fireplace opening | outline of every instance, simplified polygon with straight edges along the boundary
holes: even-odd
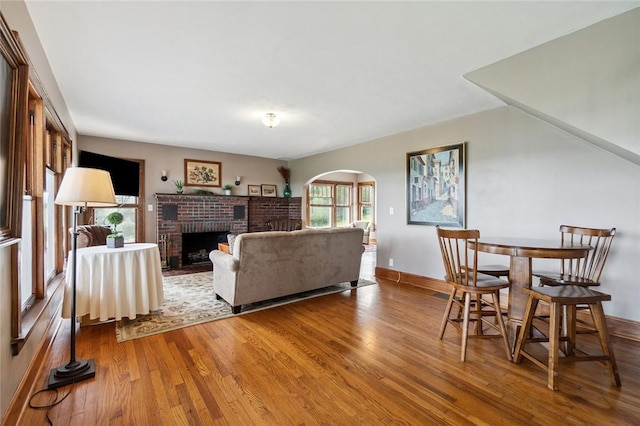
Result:
[[[218,248],[218,243],[227,241],[227,236],[230,231],[216,231],[212,232],[184,233],[182,235],[182,265],[192,265],[210,262],[209,255],[210,251]]]

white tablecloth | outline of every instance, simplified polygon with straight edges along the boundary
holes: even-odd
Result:
[[[156,244],[146,243],[126,244],[121,248],[108,248],[104,246],[94,246],[77,249],[76,316],[83,316],[89,313],[89,318],[104,321],[110,319],[120,320],[123,316],[134,320],[137,314],[145,314],[158,309],[164,300],[160,255]],[[73,266],[72,253],[69,254],[66,276],[67,281],[63,306],[63,317],[70,317],[71,273]]]

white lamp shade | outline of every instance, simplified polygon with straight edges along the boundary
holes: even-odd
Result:
[[[75,167],[67,169],[64,175],[54,204],[72,206],[99,207],[107,207],[117,205],[113,186],[109,172],[103,170],[88,168]]]

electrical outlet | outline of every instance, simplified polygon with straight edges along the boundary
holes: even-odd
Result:
[[[148,210],[149,212],[153,212],[153,204],[149,204],[148,206]]]
[[[391,207],[389,209],[389,214],[392,215],[394,214],[394,209],[395,208]]]
[[[389,258],[389,262],[388,262],[390,267],[394,266],[394,260],[391,258]]]

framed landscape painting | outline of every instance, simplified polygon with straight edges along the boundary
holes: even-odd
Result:
[[[221,187],[221,163],[219,162],[185,159],[185,178],[184,182],[185,186],[192,186]]]
[[[277,195],[277,190],[276,185],[268,184],[262,184],[261,187],[261,195],[264,197],[276,197]]]
[[[261,196],[261,185],[248,185],[248,195],[251,196]]]
[[[465,201],[466,197],[465,182],[465,142],[459,144],[437,147],[415,152],[407,153],[406,164],[407,192],[407,223],[422,225],[456,227],[465,228]]]

